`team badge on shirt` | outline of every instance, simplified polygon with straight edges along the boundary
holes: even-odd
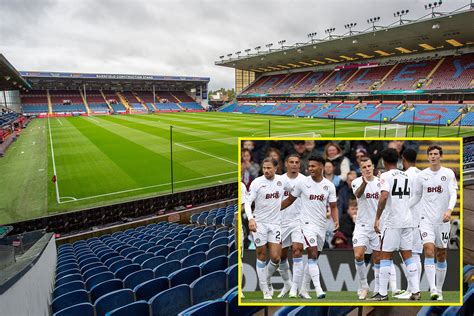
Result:
[[[282,186],[282,182],[281,181],[277,181],[277,186]]]
[[[323,188],[325,191],[328,191],[329,187],[325,185]]]
[[[446,176],[442,176],[441,179],[442,181],[446,181],[447,180]]]
[[[313,239],[312,237],[310,240],[310,243],[314,243],[315,241],[314,237]]]

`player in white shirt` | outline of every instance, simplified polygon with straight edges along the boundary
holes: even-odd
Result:
[[[415,228],[413,230],[413,239],[412,256],[417,266],[418,272],[418,280],[421,280],[422,268],[421,261],[420,257],[423,251],[423,244],[421,240],[421,234],[419,230],[419,225],[420,217],[418,209],[418,206],[410,208],[412,213]],[[417,175],[420,171],[416,166],[417,155],[417,151],[410,148],[408,148],[403,151],[402,156],[402,162],[403,168],[408,176],[411,184],[410,193],[412,196],[414,192],[413,186]],[[402,292],[401,294],[395,295],[395,298],[402,299],[409,299],[411,295],[410,283],[408,285],[407,290]],[[406,267],[403,263],[402,266],[405,276],[408,280],[406,269]]]
[[[281,224],[282,234],[282,245],[281,260],[279,268],[279,272],[284,280],[284,287],[278,297],[284,297],[289,290],[289,297],[297,297],[297,292],[301,287],[303,275],[303,263],[302,259],[303,245],[303,237],[301,231],[301,225],[299,220],[301,207],[301,200],[298,200],[282,212],[282,220]],[[297,183],[305,178],[304,174],[299,173],[301,163],[300,158],[297,154],[291,154],[285,158],[285,165],[287,172],[282,177],[288,182],[293,190]],[[285,281],[290,279],[290,272],[289,265],[287,260],[288,256],[288,252],[290,245],[292,249],[293,271],[293,282]],[[291,193],[285,190],[285,198]]]
[[[262,166],[263,176],[258,177],[251,183],[250,188],[245,205],[245,212],[249,221],[249,229],[252,233],[256,247],[257,255],[256,269],[261,289],[265,299],[272,299],[273,290],[268,281],[278,268],[280,262],[281,246],[281,214],[280,210],[282,198],[286,189],[290,188],[282,176],[275,174],[278,162],[270,157],[263,160]],[[268,265],[265,265],[267,248],[269,249],[270,259]],[[251,205],[255,200],[255,209],[253,215]]]
[[[304,242],[304,246],[307,250],[308,254],[308,263],[306,267],[316,289],[317,298],[322,300],[326,295],[320,286],[319,269],[317,262],[318,254],[322,251],[325,240],[327,220],[326,218],[327,206],[329,204],[336,231],[339,227],[336,191],[334,184],[327,179],[323,178],[322,172],[324,167],[325,160],[319,156],[312,156],[308,158],[308,171],[310,175],[301,181],[297,183],[294,189],[282,203],[282,210],[293,204],[299,197],[302,203],[301,218],[302,231]],[[301,296],[307,299],[311,298],[307,292],[306,286],[302,286],[301,292]],[[305,277],[303,277],[303,284],[305,284]]]
[[[406,265],[408,277],[411,283],[412,294],[409,300],[420,300],[421,298],[419,287],[417,266],[412,257],[411,251],[413,242],[413,221],[411,212],[409,208],[410,194],[410,184],[408,176],[404,171],[397,170],[398,154],[396,150],[388,148],[381,152],[386,171],[380,177],[381,192],[377,208],[374,228],[377,233],[381,232],[380,218],[385,209],[386,215],[384,221],[384,230],[382,234],[382,238],[379,285],[379,293],[371,299],[381,301],[388,300],[387,289],[389,281],[392,262],[393,252],[399,251]]]
[[[409,205],[414,207],[419,201],[420,215],[421,215],[419,227],[423,244],[425,258],[424,265],[430,289],[432,300],[443,300],[442,290],[447,268],[446,258],[447,254],[447,249],[450,238],[450,224],[451,214],[456,204],[458,187],[454,172],[450,169],[441,166],[441,161],[443,153],[441,147],[436,145],[428,146],[427,153],[430,167],[420,172],[417,176],[414,185],[414,193]],[[436,254],[436,265],[434,259]]]
[[[358,209],[354,232],[353,233],[353,247],[355,259],[355,265],[359,281],[359,290],[358,288],[359,299],[363,300],[367,298],[369,287],[367,280],[367,270],[364,259],[364,256],[367,249],[371,249],[374,266],[380,264],[380,237],[375,231],[373,225],[375,221],[375,215],[377,210],[377,206],[380,195],[380,183],[379,178],[374,176],[374,165],[370,158],[366,157],[361,159],[360,165],[362,176],[355,179],[352,183],[352,189],[357,200]],[[376,284],[378,283],[379,275],[379,268],[374,270]]]
[[[243,182],[240,182],[240,186],[241,210],[244,209],[245,205],[245,200],[246,202],[248,192],[246,186]],[[242,224],[239,228],[240,232],[240,237],[239,235],[240,240],[240,244],[241,258],[239,258],[240,261],[243,256],[244,252],[244,233],[243,226]],[[241,298],[244,298],[244,294],[240,288],[240,294]],[[240,275],[240,278],[242,278],[242,275]],[[241,272],[242,274],[242,270],[241,268]]]

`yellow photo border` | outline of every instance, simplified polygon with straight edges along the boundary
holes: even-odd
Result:
[[[277,137],[238,137],[238,225],[237,229],[238,269],[238,305],[241,306],[299,306],[402,306],[463,306],[463,238],[463,145],[463,137],[454,137],[424,138],[418,137],[412,138],[408,137],[398,138],[381,138],[337,137],[333,138],[327,137],[318,138],[304,137],[285,137],[281,138]],[[261,303],[252,303],[242,302],[241,296],[242,280],[241,245],[242,241],[240,232],[241,226],[242,211],[241,206],[241,192],[240,188],[241,178],[241,142],[245,140],[262,141],[276,140],[281,141],[308,140],[321,141],[336,141],[347,140],[351,141],[362,140],[389,141],[393,140],[408,141],[429,141],[438,142],[455,141],[459,143],[460,149],[459,163],[460,177],[458,185],[460,201],[459,203],[460,233],[459,289],[459,302],[439,302],[433,301],[421,303],[395,303],[387,302],[379,303],[375,301],[362,301],[354,300],[354,302],[323,302],[301,301],[293,303],[289,302],[283,302],[273,303],[269,302]]]

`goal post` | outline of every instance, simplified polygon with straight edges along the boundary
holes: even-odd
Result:
[[[304,133],[300,133],[284,134],[272,133],[271,137],[278,138],[320,138],[322,137],[321,134],[318,134],[314,132],[306,132]]]
[[[397,138],[402,137],[406,137],[407,129],[407,125],[395,124],[385,124],[381,125],[371,126],[366,126],[364,129],[364,136],[365,138],[370,137],[393,137]]]

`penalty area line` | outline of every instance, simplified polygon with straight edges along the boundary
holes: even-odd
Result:
[[[176,146],[182,147],[202,154],[205,155],[221,160],[235,165],[239,165],[235,162],[221,157],[216,156],[212,154],[208,153],[205,152],[192,147],[184,145],[179,143],[175,143]]]

